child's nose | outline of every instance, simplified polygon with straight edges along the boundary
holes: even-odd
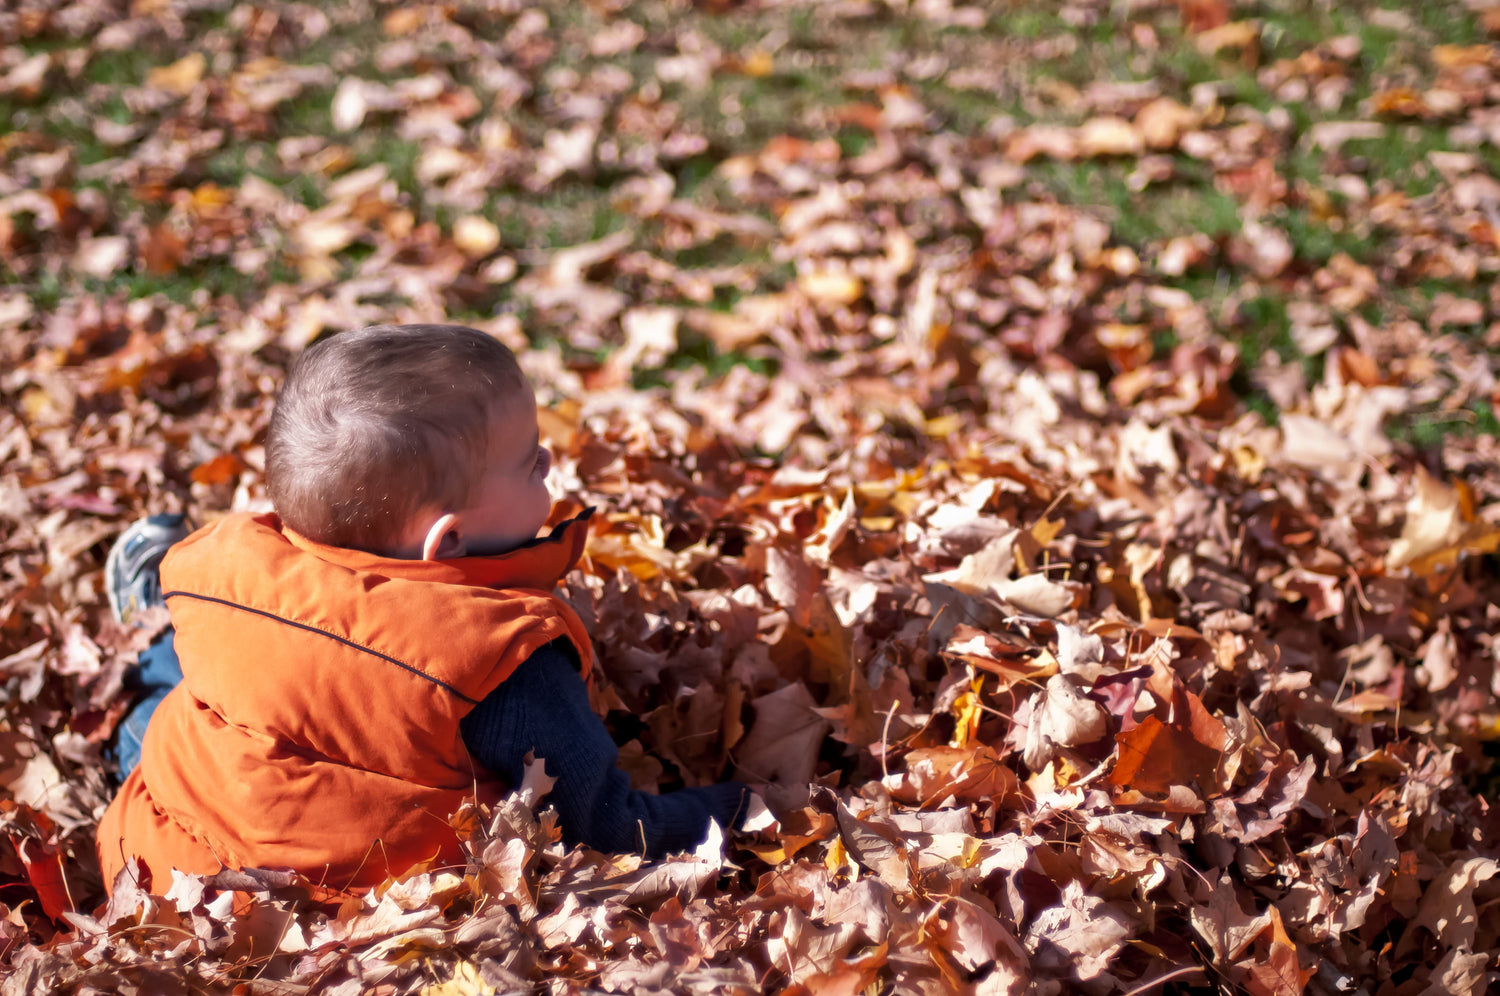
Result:
[[[543,446],[539,448],[539,461],[541,468],[541,476],[545,477],[550,471],[552,460],[552,455],[550,451],[547,447]]]

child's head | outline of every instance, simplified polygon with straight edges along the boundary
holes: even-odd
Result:
[[[551,508],[545,482],[551,455],[539,445],[534,393],[509,348],[482,332],[458,325],[376,326],[336,335],[311,346],[293,367],[277,399],[266,442],[267,491],[285,525],[316,542],[400,557],[429,559],[500,553],[536,536]]]

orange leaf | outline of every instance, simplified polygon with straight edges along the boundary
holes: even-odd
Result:
[[[38,841],[29,837],[22,837],[18,840],[13,839],[30,883],[36,892],[42,908],[47,916],[55,920],[74,909],[65,881],[62,855],[54,851],[50,851]]]
[[[1221,752],[1198,742],[1188,730],[1165,724],[1154,716],[1149,716],[1134,729],[1117,734],[1118,758],[1110,777],[1113,785],[1153,794],[1167,793],[1173,785],[1212,785]]]
[[[148,272],[159,275],[172,273],[177,269],[185,253],[186,241],[168,226],[164,224],[150,228],[140,248],[140,253]]]
[[[1375,113],[1399,117],[1420,117],[1426,112],[1427,108],[1420,94],[1408,87],[1397,87],[1374,95],[1372,102]]]
[[[1212,750],[1223,753],[1229,742],[1229,734],[1222,721],[1210,713],[1197,695],[1183,688],[1178,688],[1174,704],[1174,718],[1180,722],[1184,710],[1186,714],[1189,733],[1197,743]]]
[[[1197,35],[1195,39],[1198,50],[1206,55],[1213,55],[1225,49],[1239,49],[1253,61],[1257,54],[1256,50],[1259,42],[1261,30],[1259,22],[1253,21],[1238,21],[1222,24],[1204,31]]]
[[[1017,775],[1004,764],[990,747],[982,745],[964,748],[941,746],[914,749],[905,756],[907,771],[889,781],[892,797],[908,805],[927,806],[951,796],[963,801],[979,801],[993,799],[1000,805],[1014,805],[1023,799]]]
[[[216,215],[220,213],[234,201],[233,192],[212,182],[206,182],[193,189],[188,202],[193,212],[200,215]]]
[[[1178,6],[1184,29],[1190,33],[1197,33],[1218,27],[1228,22],[1230,15],[1229,4],[1224,0],[1178,0]]]
[[[1285,930],[1279,909],[1273,904],[1267,911],[1270,917],[1271,939],[1265,960],[1252,965],[1245,981],[1246,989],[1257,996],[1301,996],[1306,983],[1314,973],[1314,969],[1301,969],[1296,946]]]
[[[1445,44],[1436,46],[1431,51],[1433,62],[1441,69],[1451,69],[1492,66],[1496,60],[1496,54],[1488,44],[1464,45]]]
[[[865,103],[845,104],[834,110],[833,115],[836,120],[859,127],[872,132],[878,130],[883,123],[880,109],[873,104]]]
[[[192,469],[190,477],[196,483],[210,485],[222,484],[236,479],[245,466],[240,457],[232,453],[223,453]]]
[[[382,21],[382,29],[388,37],[400,37],[408,35],[419,29],[427,19],[428,11],[419,6],[397,8],[387,14]]]

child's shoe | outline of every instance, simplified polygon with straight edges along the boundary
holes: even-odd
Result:
[[[135,611],[164,604],[159,577],[159,566],[163,556],[172,545],[189,535],[191,529],[184,515],[163,513],[137,520],[120,535],[111,548],[106,563],[106,584],[108,600],[115,618],[124,623]]]

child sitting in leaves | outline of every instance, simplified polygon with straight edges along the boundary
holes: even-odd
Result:
[[[583,553],[589,511],[538,537],[552,507],[545,482],[552,457],[540,444],[534,393],[509,349],[479,331],[450,325],[375,326],[338,335],[311,346],[292,370],[277,400],[266,442],[266,486],[276,514],[231,514],[189,536],[180,517],[156,516],[136,523],[116,542],[107,566],[110,601],[121,616],[133,607],[166,604],[173,626],[141,659],[146,696],[121,727],[121,760],[128,777],[100,823],[97,842],[107,884],[137,856],[158,892],[171,887],[171,869],[211,875],[222,867],[290,867],[325,887],[366,889],[425,862],[462,863],[464,856],[448,818],[469,798],[491,801],[520,780],[528,752],[545,761],[565,841],[659,857],[703,842],[711,819],[732,827],[745,811],[749,792],[738,782],[655,795],[632,790],[612,740],[587,702],[592,646],[580,619],[553,589]]]

